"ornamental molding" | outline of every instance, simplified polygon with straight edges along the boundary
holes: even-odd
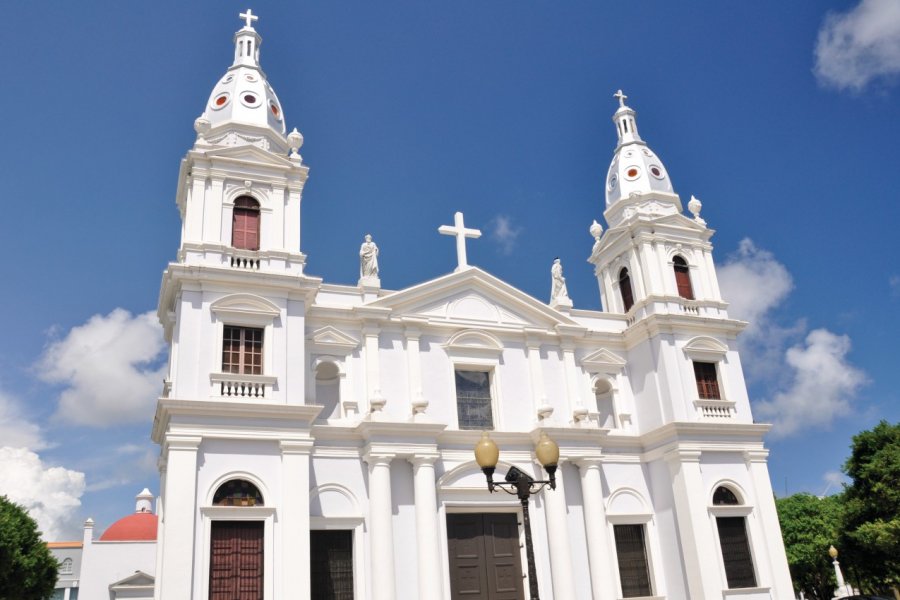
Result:
[[[691,339],[683,346],[682,350],[685,356],[693,360],[713,362],[718,362],[724,359],[729,350],[728,346],[713,337],[707,336],[696,336]]]
[[[591,373],[599,373],[616,374],[622,372],[627,364],[625,359],[613,352],[605,348],[601,348],[583,357],[580,362],[581,366],[587,371]]]
[[[311,349],[315,352],[325,352],[342,356],[346,356],[359,347],[360,341],[331,325],[327,325],[312,332],[307,338],[311,344]]]

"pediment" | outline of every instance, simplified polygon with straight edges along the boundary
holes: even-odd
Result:
[[[566,315],[478,268],[472,267],[379,298],[367,306],[391,309],[392,316],[423,318],[433,322],[444,322],[465,325],[497,325],[517,327],[542,327],[550,329],[558,325],[579,325]]]
[[[316,330],[309,335],[308,339],[314,347],[320,350],[329,351],[335,351],[342,354],[346,354],[359,346],[360,341],[332,326],[329,325]]]
[[[626,362],[621,356],[605,348],[601,348],[585,356],[581,361],[581,365],[590,372],[618,372],[625,368]]]
[[[111,591],[123,591],[130,588],[141,588],[154,585],[155,581],[154,577],[142,571],[136,571],[135,573],[125,578],[113,583],[109,587]]]
[[[210,308],[215,313],[242,314],[260,316],[267,316],[273,319],[280,314],[280,308],[270,301],[262,297],[251,294],[240,293],[225,296],[214,301]]]
[[[244,161],[250,161],[256,163],[264,163],[270,165],[284,167],[290,167],[295,165],[291,161],[286,158],[265,150],[255,145],[249,144],[242,144],[240,145],[219,147],[208,150],[204,152],[205,156],[209,159],[223,158],[231,160]]]
[[[699,223],[681,213],[676,213],[663,216],[655,220],[655,224],[668,225],[676,227],[689,229],[693,231],[702,231],[706,229],[706,226]]]

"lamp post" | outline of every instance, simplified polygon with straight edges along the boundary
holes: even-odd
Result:
[[[539,600],[539,594],[531,533],[529,510],[529,497],[548,486],[553,490],[557,487],[555,476],[559,458],[559,447],[543,431],[535,448],[535,454],[549,476],[549,480],[536,480],[515,467],[511,467],[502,482],[494,481],[493,476],[499,457],[499,449],[494,441],[490,439],[488,432],[483,432],[480,440],[476,445],[474,450],[476,461],[486,476],[488,489],[492,493],[497,489],[501,489],[509,494],[518,496],[522,507],[530,594],[531,600]]]
[[[832,558],[836,576],[837,584],[837,591],[835,595],[853,595],[852,587],[846,586],[839,563],[837,559],[838,551],[832,544],[828,551],[830,557]]]

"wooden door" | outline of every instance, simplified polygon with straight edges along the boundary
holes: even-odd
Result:
[[[260,521],[212,521],[210,557],[210,600],[262,600],[263,596],[264,523]]]
[[[448,545],[450,568],[451,600],[520,600],[524,597],[517,517],[513,513],[447,514]]]

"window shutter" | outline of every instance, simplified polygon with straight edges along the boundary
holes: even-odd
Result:
[[[685,260],[681,256],[676,256],[673,261],[674,263],[674,270],[677,287],[678,295],[684,299],[693,300],[694,296],[688,266]]]
[[[756,587],[756,582],[744,517],[716,517],[728,588],[745,588]]]
[[[630,280],[630,276],[627,268],[623,268],[620,272],[619,277],[619,285],[624,307],[624,311],[628,312],[634,304],[633,292]]]
[[[721,399],[717,376],[716,363],[695,362],[693,363],[699,398],[702,399]]]
[[[260,214],[259,205],[254,199],[247,197],[240,197],[235,202],[233,212],[232,245],[236,249],[259,250],[259,234]]]
[[[614,525],[614,530],[616,549],[622,593],[624,598],[651,596],[652,592],[649,577],[649,571],[644,538],[644,527],[641,523],[636,525]]]

